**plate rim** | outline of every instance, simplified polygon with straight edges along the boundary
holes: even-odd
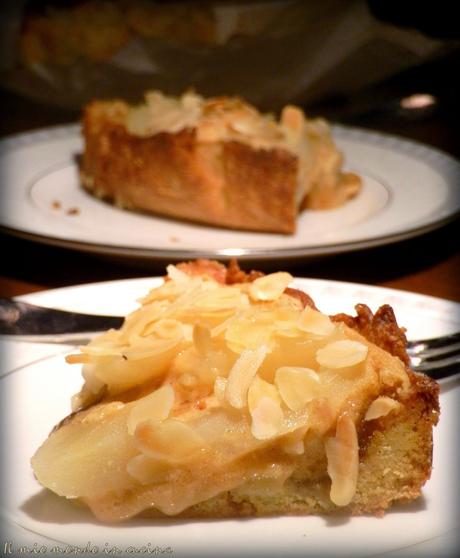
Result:
[[[419,236],[442,227],[460,217],[460,199],[457,207],[453,207],[447,214],[441,216],[434,214],[425,218],[422,224],[416,223],[399,231],[361,239],[313,246],[305,245],[292,247],[264,248],[254,247],[244,248],[232,247],[213,249],[191,249],[136,247],[122,244],[107,244],[102,242],[68,239],[32,231],[24,230],[19,227],[6,225],[0,222],[0,230],[10,235],[47,245],[65,248],[87,253],[135,259],[173,260],[215,257],[225,261],[235,257],[241,260],[267,261],[275,257],[285,260],[328,256],[382,246]],[[334,138],[340,140],[369,141],[374,145],[393,151],[396,145],[406,156],[416,160],[420,160],[420,153],[435,169],[452,168],[460,174],[460,160],[436,147],[394,134],[331,122],[331,127]],[[77,122],[52,126],[14,134],[0,138],[0,156],[4,156],[17,149],[60,138],[79,139],[81,127]],[[450,193],[455,192],[451,187],[450,182],[446,179]],[[413,153],[419,151],[419,157],[414,157]]]
[[[456,315],[458,319],[454,320],[460,324],[460,303],[454,300],[396,288],[358,282],[294,275],[293,276],[292,284],[299,284],[300,288],[303,282],[315,284],[319,287],[345,288],[351,290],[363,290],[372,293],[382,293],[386,298],[392,295],[401,297],[413,302],[424,301],[431,306],[445,306],[447,311],[447,307],[452,310],[457,311]],[[120,285],[122,287],[137,283],[141,284],[147,282],[152,281],[151,289],[155,283],[163,279],[166,274],[166,269],[164,275],[147,275],[139,277],[130,277],[100,281],[95,281],[80,283],[36,291],[15,296],[15,300],[33,303],[37,303],[37,299],[48,296],[53,296],[72,292],[77,289],[81,289],[85,290],[94,288],[103,290],[112,286]],[[56,304],[56,308],[61,307]]]

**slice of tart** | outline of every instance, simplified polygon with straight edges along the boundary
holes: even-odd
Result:
[[[238,98],[222,97],[205,99],[194,93],[187,93],[179,98],[168,97],[157,91],[146,93],[144,105],[130,106],[122,101],[94,101],[85,108],[83,122],[84,151],[81,169],[81,177],[84,188],[98,197],[109,199],[122,208],[141,210],[167,216],[228,228],[285,233],[295,233],[297,214],[304,208],[322,209],[340,206],[360,191],[361,181],[356,174],[342,171],[343,157],[333,142],[328,125],[323,119],[306,119],[300,108],[289,106],[284,107],[279,122],[271,115],[262,114],[254,107]]]
[[[162,286],[152,289],[119,330],[110,330],[67,358],[69,363],[83,363],[84,386],[73,399],[73,413],[58,425],[31,459],[37,481],[59,495],[86,504],[101,521],[121,521],[140,514],[158,516],[210,517],[260,516],[278,514],[382,514],[395,502],[417,499],[431,471],[432,431],[439,414],[437,383],[408,369],[404,333],[397,325],[391,308],[385,305],[373,315],[365,305],[359,305],[357,317],[321,314],[307,294],[288,287],[292,280],[290,273],[244,273],[234,263],[227,268],[215,262],[199,261],[167,267],[168,275]]]

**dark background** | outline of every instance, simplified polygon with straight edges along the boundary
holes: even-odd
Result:
[[[369,5],[376,18],[401,27],[416,29],[430,36],[454,42],[448,53],[441,57],[415,66],[371,87],[346,96],[327,96],[318,102],[303,107],[309,116],[321,115],[335,122],[381,131],[425,143],[460,158],[460,86],[457,78],[460,67],[460,46],[454,44],[460,36],[455,2],[402,2],[369,0]],[[313,260],[295,260],[282,262],[282,266],[296,275],[367,283],[406,289],[460,301],[460,253],[459,248],[460,226],[459,219],[433,232],[391,245]],[[12,236],[0,231],[0,238],[4,254],[9,256],[2,258],[3,276],[0,286],[2,297],[71,284],[163,273],[165,262],[114,259],[80,253],[71,250],[42,245]],[[77,121],[80,117],[80,110],[71,110],[35,102],[3,88],[1,92],[0,136],[52,125]],[[404,111],[400,104],[401,99],[415,93],[428,93],[436,97],[436,104],[426,109]],[[249,262],[243,266],[268,269],[281,264],[277,261],[273,263]],[[45,2],[34,1],[33,6],[39,10]]]

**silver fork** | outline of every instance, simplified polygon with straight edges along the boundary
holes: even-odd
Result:
[[[411,366],[415,371],[424,373],[438,380],[447,378],[452,379],[456,379],[460,377],[460,332],[459,332],[435,338],[409,341],[406,349],[410,359]]]

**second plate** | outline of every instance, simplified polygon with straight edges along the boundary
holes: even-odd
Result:
[[[297,233],[291,236],[235,231],[187,223],[176,220],[122,210],[92,197],[80,187],[78,172],[78,159],[83,147],[78,126],[72,125],[47,129],[11,137],[0,142],[0,161],[5,189],[0,214],[0,226],[12,233],[45,243],[113,256],[175,260],[208,257],[260,260],[272,258],[301,258],[331,254],[386,244],[418,235],[435,228],[452,219],[460,210],[460,163],[451,157],[421,144],[373,132],[336,126],[333,130],[335,140],[345,156],[346,167],[364,177],[364,187],[358,196],[340,208],[320,211],[306,210],[299,216]]]

